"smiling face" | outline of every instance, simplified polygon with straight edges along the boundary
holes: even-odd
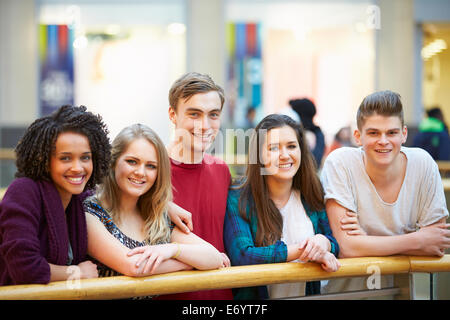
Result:
[[[66,208],[73,194],[78,194],[82,193],[87,183],[91,176],[93,169],[92,155],[88,139],[84,135],[72,132],[62,132],[57,138],[55,145],[55,149],[51,156],[50,163],[50,176],[63,201],[64,208]]]
[[[152,187],[155,182],[157,177],[158,157],[154,145],[144,138],[140,138],[131,142],[123,153],[118,157],[115,167],[115,178],[118,186],[121,192],[121,196],[132,198],[137,201],[137,198],[144,194]]]
[[[274,128],[268,131],[262,148],[261,153],[266,175],[266,179],[275,179],[279,181],[283,180],[291,183],[300,166],[301,160],[301,151],[295,130],[289,126],[284,126],[279,128]]]
[[[402,126],[400,118],[396,116],[384,116],[375,114],[366,118],[360,130],[355,130],[354,134],[355,140],[364,149],[368,165],[379,167],[385,167],[393,164],[400,152],[401,145],[406,142],[407,134],[406,126]]]
[[[180,99],[176,108],[169,107],[169,118],[175,126],[175,141],[181,143],[181,148],[183,152],[183,157],[186,158],[201,156],[213,142],[220,128],[221,102],[218,92],[214,91],[210,91],[205,93],[198,93],[187,99]]]

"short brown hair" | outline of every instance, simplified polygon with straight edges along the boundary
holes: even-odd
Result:
[[[403,109],[401,101],[401,96],[397,93],[387,90],[373,93],[365,97],[359,107],[357,114],[357,126],[360,131],[366,119],[366,118],[374,114],[385,116],[397,116],[400,120],[403,127],[404,123]]]
[[[176,112],[179,99],[188,99],[194,95],[200,93],[206,93],[212,91],[216,91],[219,95],[221,102],[221,108],[222,110],[225,101],[224,90],[220,86],[215,83],[209,75],[197,73],[198,72],[191,72],[185,74],[177,80],[173,84],[169,92],[169,104]]]

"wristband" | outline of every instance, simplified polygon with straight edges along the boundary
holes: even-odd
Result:
[[[180,245],[176,242],[172,242],[172,243],[177,245],[178,249],[176,254],[172,257],[172,259],[176,259],[180,254],[181,253],[181,249]]]

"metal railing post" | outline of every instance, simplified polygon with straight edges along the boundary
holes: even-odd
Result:
[[[395,301],[396,300],[409,300],[413,299],[413,294],[414,290],[412,278],[412,273],[407,273],[409,274],[395,274],[394,277],[394,287],[400,289],[398,294],[394,296]]]

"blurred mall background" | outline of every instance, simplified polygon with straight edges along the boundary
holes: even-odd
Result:
[[[154,128],[167,144],[172,129],[167,116],[168,103],[167,94],[172,82],[186,71],[196,71],[209,74],[225,88],[227,97],[222,128],[244,127],[247,107],[256,108],[256,121],[269,113],[285,111],[290,99],[306,97],[315,102],[317,109],[315,121],[323,130],[328,145],[341,127],[354,126],[355,111],[364,96],[376,90],[389,89],[401,93],[406,110],[406,122],[413,134],[426,109],[439,104],[443,110],[445,118],[450,120],[450,55],[447,45],[450,40],[450,1],[446,0],[242,0],[17,0],[0,0],[0,148],[13,148],[25,128],[35,119],[66,103],[86,106],[92,111],[102,114],[110,129],[112,139],[123,126],[140,121]],[[9,173],[2,173],[2,186],[9,180]]]
[[[317,112],[315,122],[324,131],[326,144],[330,145],[336,132],[343,127],[355,127],[355,113],[362,99],[374,91],[389,89],[401,94],[405,109],[405,119],[409,129],[409,145],[426,110],[436,106],[441,108],[448,122],[450,115],[450,0],[143,0],[0,0],[0,188],[5,188],[12,181],[15,171],[13,148],[25,129],[32,121],[64,104],[86,105],[88,109],[102,115],[109,127],[112,139],[124,126],[138,122],[146,124],[156,130],[166,144],[173,130],[168,118],[168,91],[173,81],[187,71],[196,71],[209,74],[226,90],[226,103],[223,115],[223,128],[246,128],[246,112],[249,107],[256,109],[256,122],[268,113],[289,111],[289,99],[309,98],[316,104]],[[220,153],[235,153],[234,139],[228,139]]]
[[[35,119],[50,112],[62,104],[86,105],[90,110],[101,114],[109,126],[112,139],[124,126],[137,122],[145,123],[155,129],[167,144],[173,129],[167,117],[168,104],[167,93],[173,81],[187,71],[196,71],[209,74],[225,88],[227,100],[223,118],[223,129],[246,127],[245,117],[248,106],[255,107],[257,121],[267,114],[287,111],[290,99],[306,97],[315,102],[317,109],[315,122],[324,132],[327,145],[331,144],[336,131],[345,126],[354,127],[355,112],[364,96],[376,90],[390,89],[401,94],[406,111],[406,121],[412,138],[426,109],[440,105],[446,119],[450,119],[450,56],[447,46],[450,42],[450,1],[445,0],[212,0],[38,0],[0,0],[0,148],[5,150],[13,148],[26,127]],[[14,172],[13,160],[1,160],[0,188],[8,185]],[[223,152],[234,152],[232,144],[223,146]]]

